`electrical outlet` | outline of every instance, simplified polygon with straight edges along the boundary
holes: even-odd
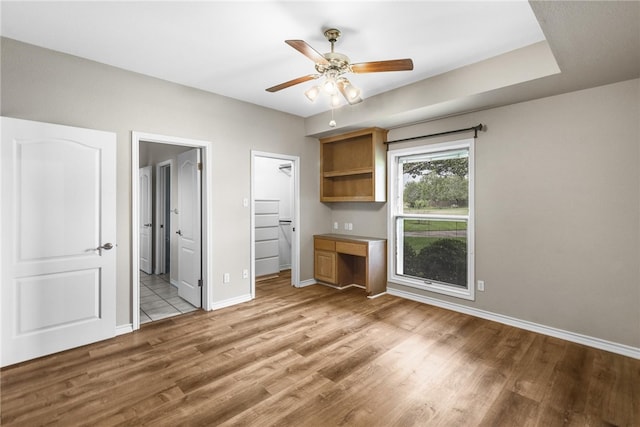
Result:
[[[243,269],[242,273],[242,277],[243,279],[247,279],[249,276],[249,271],[247,269]]]
[[[344,230],[348,230],[348,223],[344,223]]]
[[[478,280],[477,283],[477,287],[478,291],[484,291],[485,289],[485,282],[482,280]]]
[[[224,273],[223,278],[223,283],[229,283],[230,281],[230,273]]]
[[[339,224],[338,222],[334,222],[333,227],[336,230],[340,229],[339,228]]]
[[[348,223],[348,229],[349,231],[353,230],[353,225],[352,223]]]

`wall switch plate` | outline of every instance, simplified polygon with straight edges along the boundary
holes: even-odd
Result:
[[[243,269],[242,273],[242,277],[243,279],[247,279],[249,277],[249,273],[247,269]]]
[[[344,230],[348,230],[348,223],[344,223]]]
[[[348,223],[348,229],[349,231],[353,230],[353,225],[352,223]]]
[[[230,281],[230,273],[224,273],[223,278],[223,283],[229,283]]]
[[[243,198],[243,207],[247,207],[249,206],[249,202],[248,198]]]
[[[477,287],[478,291],[484,291],[485,289],[485,282],[482,280],[478,280],[477,283]]]

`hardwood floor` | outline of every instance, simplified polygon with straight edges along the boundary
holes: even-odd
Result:
[[[340,291],[318,285],[299,289],[291,288],[287,276],[258,283],[256,300],[210,313],[200,311],[144,325],[138,332],[3,369],[1,373],[1,422],[2,426],[71,425],[110,426],[114,425],[343,426],[640,426],[640,361],[519,329],[387,295],[369,301],[360,288]]]

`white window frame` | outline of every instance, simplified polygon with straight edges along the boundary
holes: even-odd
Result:
[[[441,143],[430,144],[389,151],[387,157],[389,170],[388,177],[389,200],[388,207],[388,228],[387,232],[388,244],[388,281],[405,286],[469,300],[475,300],[475,213],[475,167],[474,138]],[[402,171],[398,161],[401,157],[445,151],[455,150],[456,149],[468,149],[469,169],[469,210],[467,224],[467,288],[437,283],[428,283],[422,280],[396,274],[396,267],[398,251],[403,251],[403,245],[398,245],[398,236],[397,217],[415,216],[403,214],[402,210],[403,202],[402,198],[403,192]],[[425,219],[449,219],[444,215],[425,216]]]

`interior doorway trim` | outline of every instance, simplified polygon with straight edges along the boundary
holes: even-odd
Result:
[[[171,175],[174,170],[174,162],[172,158],[157,164],[155,173],[156,181],[155,191],[156,197],[156,213],[155,220],[156,224],[162,224],[164,228],[156,227],[155,261],[156,260],[154,271],[156,275],[166,273],[168,267],[165,262],[166,256],[166,251],[165,236],[168,230],[166,212],[165,208],[167,204],[166,189],[167,184],[171,189]],[[169,203],[173,201],[169,200]]]
[[[250,254],[252,266],[251,271],[251,298],[255,298],[255,215],[255,190],[254,186],[255,174],[255,163],[256,157],[263,157],[293,162],[294,182],[294,204],[293,208],[294,216],[292,223],[292,233],[291,268],[291,280],[293,286],[299,287],[300,283],[300,236],[300,158],[295,156],[251,150],[251,201],[250,207],[251,229],[251,247]]]
[[[132,302],[132,327],[134,331],[140,328],[140,314],[139,247],[139,223],[138,219],[139,213],[139,192],[137,176],[139,165],[139,151],[141,142],[176,145],[202,149],[202,276],[203,283],[202,294],[202,308],[208,311],[212,310],[212,296],[213,260],[210,256],[213,252],[213,198],[212,194],[213,188],[213,181],[211,168],[213,156],[212,151],[213,144],[209,141],[191,139],[132,131],[131,136],[132,142],[131,155],[132,159],[131,168],[131,239],[132,243],[130,260],[131,264]]]

